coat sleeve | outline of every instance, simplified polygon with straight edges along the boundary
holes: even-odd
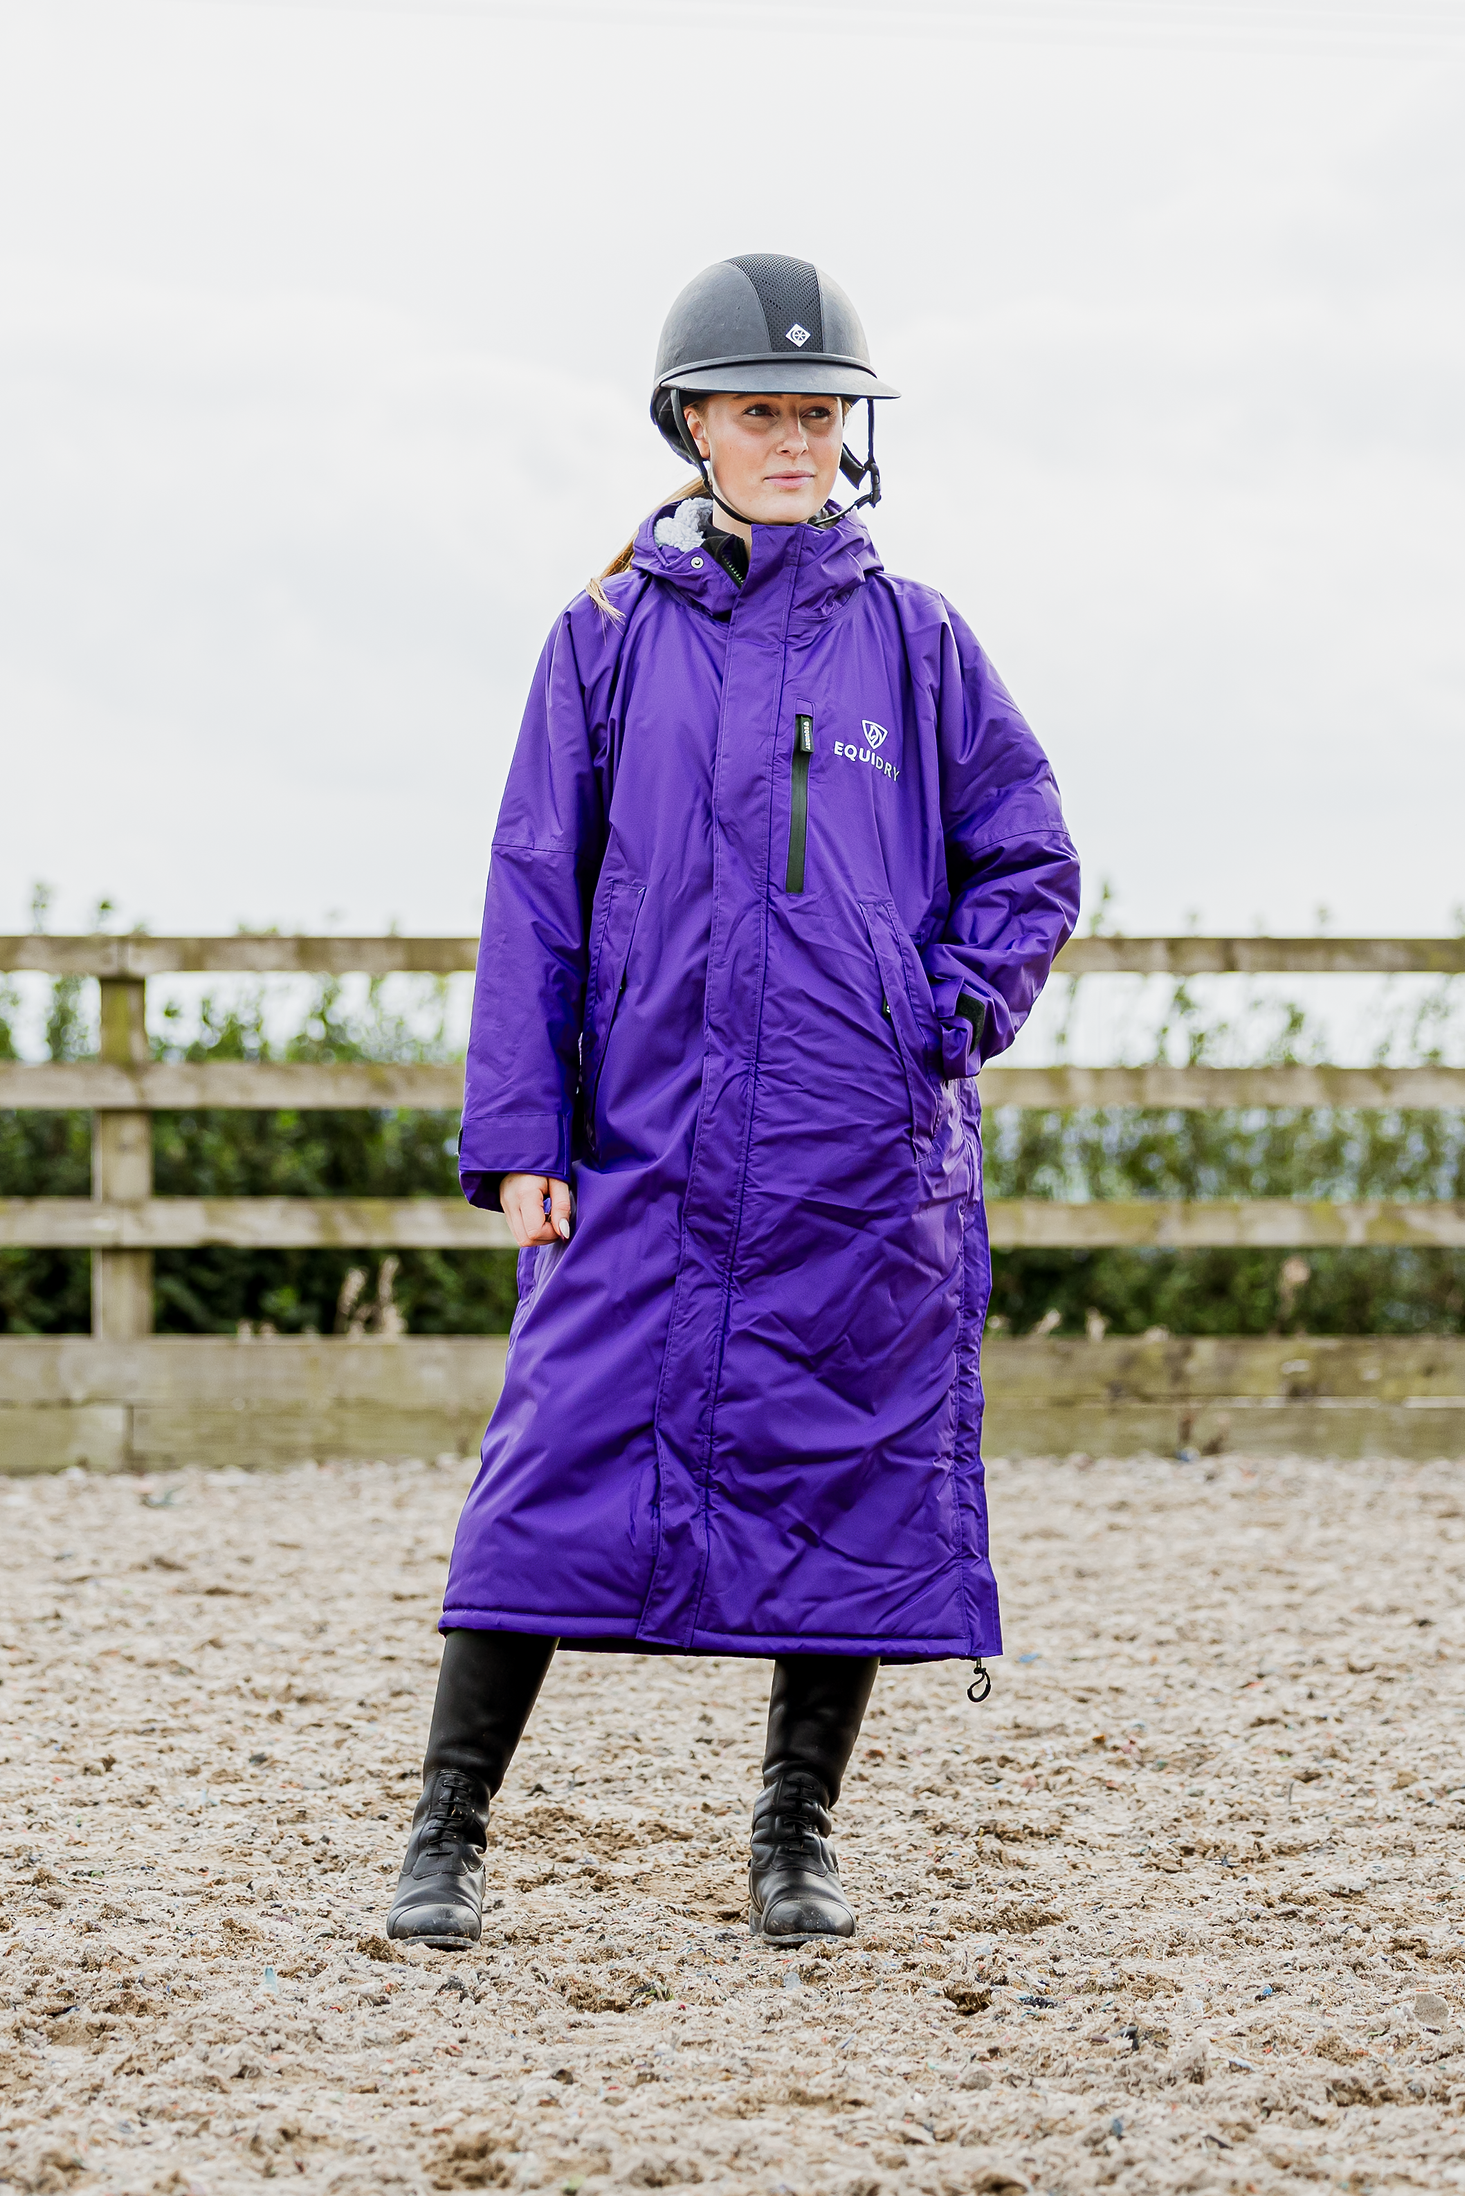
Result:
[[[461,1183],[470,1203],[497,1208],[500,1179],[508,1171],[568,1177],[587,966],[590,907],[604,843],[604,802],[571,613],[565,613],[545,646],[533,684],[504,793],[492,847],[468,1049],[459,1161]]]
[[[949,1078],[975,1073],[981,1063],[1009,1047],[1047,978],[1053,958],[1072,933],[1079,909],[1080,875],[1077,856],[1064,823],[1056,781],[1042,749],[968,627],[950,609],[944,630],[938,710],[942,813],[950,903],[944,922],[923,953],[942,1030],[942,1073]]]

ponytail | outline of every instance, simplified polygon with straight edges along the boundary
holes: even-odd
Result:
[[[600,573],[587,581],[585,591],[604,617],[610,620],[620,620],[624,614],[610,601],[604,590],[603,581],[622,573],[631,567],[637,537],[633,535]],[[705,496],[706,488],[700,476],[696,476],[676,491],[673,497],[663,499],[656,508],[660,509],[666,501],[680,502],[691,497]]]

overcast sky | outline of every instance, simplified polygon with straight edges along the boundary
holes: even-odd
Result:
[[[58,887],[51,928],[83,927],[99,894],[158,931],[236,926],[476,929],[495,807],[535,657],[558,609],[680,475],[646,419],[651,358],[666,305],[697,268],[730,252],[781,250],[817,260],[850,290],[900,402],[881,413],[887,495],[873,529],[888,566],[941,586],[974,626],[1054,759],[1092,892],[1109,879],[1124,928],[1313,928],[1321,904],[1343,931],[1454,929],[1462,874],[1462,437],[1465,12],[1447,5],[1091,5],[840,7],[294,5],[278,0],[0,0],[0,928],[23,928],[33,879]]]

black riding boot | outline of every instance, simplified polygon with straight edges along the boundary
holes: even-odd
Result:
[[[501,1785],[555,1650],[555,1638],[455,1628],[446,1637],[423,1772],[423,1786],[386,1928],[388,1938],[459,1949],[480,1938],[489,1801]]]
[[[771,1942],[797,1944],[818,1937],[852,1937],[856,1920],[839,1881],[836,1857],[829,1840],[831,1816],[879,1667],[879,1659],[812,1655],[780,1658],[775,1662],[763,1774],[765,1787],[754,1807],[750,1871],[750,1933]]]

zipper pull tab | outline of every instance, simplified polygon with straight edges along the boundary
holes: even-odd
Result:
[[[812,752],[812,716],[801,715],[796,718],[796,751],[800,754],[809,756]]]

